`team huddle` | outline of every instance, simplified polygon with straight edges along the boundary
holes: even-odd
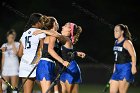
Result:
[[[22,78],[22,83],[25,82],[23,85],[23,89],[24,93],[32,93],[34,84],[37,80],[38,85],[40,85],[42,93],[46,93],[51,84],[56,78],[61,71],[64,71],[60,74],[59,81],[54,87],[52,92],[50,89],[48,93],[78,93],[78,85],[82,82],[80,69],[76,61],[75,60],[76,56],[83,58],[87,55],[85,53],[76,51],[73,47],[77,42],[79,37],[82,32],[82,28],[74,23],[70,22],[67,22],[62,28],[62,29],[61,33],[58,33],[59,25],[57,21],[54,17],[50,16],[43,15],[39,13],[33,13],[30,17],[24,30],[25,30],[20,39],[19,43],[14,41],[14,45],[4,44],[1,48],[5,57],[2,58],[3,65],[2,76],[6,78],[11,75],[18,76]],[[116,39],[115,44],[113,49],[114,53],[114,69],[113,74],[110,81],[110,93],[117,93],[118,91],[121,93],[126,93],[128,89],[130,81],[131,82],[133,82],[134,78],[133,76],[136,72],[136,56],[134,48],[131,41],[131,35],[126,26],[122,24],[118,24],[117,26],[116,24],[114,31],[114,35]],[[14,31],[7,33],[7,39],[10,38],[15,38],[15,33]],[[16,62],[15,64],[12,62],[11,64],[11,59],[9,58],[11,55]],[[18,64],[18,57],[21,57],[20,64]],[[17,84],[12,83],[14,87],[17,87]],[[11,65],[15,65],[13,69]],[[6,66],[10,66],[10,68],[6,68]],[[18,80],[16,76],[14,80]],[[19,67],[19,73],[18,70],[18,65]],[[13,78],[12,76],[11,80],[11,82]],[[15,82],[19,82],[17,81],[12,81]]]

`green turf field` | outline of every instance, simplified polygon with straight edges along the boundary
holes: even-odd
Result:
[[[104,93],[102,92],[105,86],[106,85],[80,85],[79,93]],[[127,92],[130,93],[140,93],[140,87],[130,87],[129,91]],[[108,91],[107,93],[109,93]]]

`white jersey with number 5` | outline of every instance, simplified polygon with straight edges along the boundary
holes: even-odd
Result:
[[[20,40],[23,46],[23,55],[21,59],[20,67],[19,76],[22,77],[27,77],[33,68],[34,66],[35,65],[31,64],[36,55],[38,48],[40,39],[45,38],[46,36],[44,33],[36,35],[33,35],[33,32],[41,29],[34,28],[30,28],[30,29],[23,33],[23,34]],[[35,70],[32,76],[31,74],[31,77],[35,77]]]

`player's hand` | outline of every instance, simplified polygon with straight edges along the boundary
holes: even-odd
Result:
[[[3,47],[2,49],[1,47],[2,52],[5,52],[7,49],[7,47]]]
[[[43,33],[41,30],[35,30],[37,31],[33,32],[33,35],[37,35]]]
[[[65,67],[68,67],[70,63],[68,61],[64,61],[63,64]]]
[[[137,70],[135,64],[134,66],[132,65],[131,71],[133,75],[136,74]]]
[[[77,56],[83,58],[85,58],[86,54],[82,52],[77,52]]]

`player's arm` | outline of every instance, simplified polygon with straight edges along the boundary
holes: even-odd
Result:
[[[20,42],[19,49],[17,53],[18,56],[21,57],[22,57],[23,53],[23,45],[21,41]]]
[[[126,40],[124,44],[124,48],[127,49],[131,57],[132,63],[132,74],[135,74],[137,72],[136,69],[136,53],[132,43],[130,40]]]
[[[43,33],[47,34],[47,35],[56,37],[56,38],[60,36],[61,34],[56,31],[55,31],[51,29],[52,30],[38,30],[34,32],[33,31],[33,35],[37,35]]]
[[[55,46],[56,38],[52,36],[49,36],[49,41],[48,50],[49,54],[59,62],[65,66],[68,66],[69,64],[69,62],[65,61],[55,52],[54,47]]]
[[[12,43],[13,48],[12,49],[15,55],[16,54],[17,55],[18,50],[15,44],[16,43]]]
[[[44,42],[44,38],[41,38],[39,44],[38,51],[37,49],[36,59],[30,64],[38,64],[39,61],[42,55],[42,51]]]
[[[33,33],[33,35],[37,35],[43,33],[47,34],[47,35],[56,37],[60,42],[64,45],[68,39],[66,38],[68,37],[63,36],[63,35],[52,29],[50,30],[38,30]]]

